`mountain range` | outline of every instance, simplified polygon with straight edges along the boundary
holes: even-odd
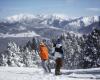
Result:
[[[86,34],[90,33],[93,29],[98,28],[99,30],[100,26],[100,16],[94,16],[80,17],[76,17],[72,18],[71,16],[71,18],[66,16],[60,15],[38,15],[24,14],[20,14],[18,15],[10,16],[0,21],[0,37],[4,37],[3,36],[7,37],[7,33],[8,35],[15,34],[17,35],[18,38],[18,35],[16,34],[20,34],[20,33],[22,34],[32,32],[33,34],[33,32],[37,34],[38,35],[45,37],[51,37],[53,35],[59,35],[64,32],[71,32],[69,31],[76,33],[82,34]],[[11,37],[13,37],[12,35]]]
[[[71,18],[67,16],[63,15],[40,15],[24,14],[17,14],[19,15],[10,16],[4,19],[1,19],[0,22],[0,52],[1,52],[7,49],[7,46],[8,42],[13,41],[20,46],[22,46],[26,44],[29,40],[32,40],[32,37],[37,36],[43,37],[46,38],[53,38],[59,36],[64,33],[71,32],[69,33],[74,34],[80,36],[84,34],[88,34],[92,32],[93,29],[98,28],[99,30],[100,26],[100,16],[95,16],[79,17],[71,17]]]

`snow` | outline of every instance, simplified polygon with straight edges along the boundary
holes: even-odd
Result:
[[[33,68],[19,67],[0,67],[0,80],[98,80],[96,79],[100,80],[100,74],[95,73],[98,72],[100,73],[100,68],[90,69],[81,69],[77,70],[79,69],[73,70],[60,70],[64,73],[62,75],[56,76],[54,74],[54,70],[52,70],[52,73],[48,74],[50,73],[44,73],[43,69],[41,68],[35,68],[37,67]],[[82,73],[83,71],[84,73],[85,74]],[[91,72],[91,74],[88,73]],[[94,73],[96,74],[93,74]]]
[[[99,22],[99,17],[97,16],[86,16],[88,17],[79,18],[81,19],[77,18],[79,19],[76,18],[77,20],[70,23],[68,24],[71,26],[78,28],[81,28],[83,25],[80,23],[83,22],[85,27],[88,27],[86,26],[90,25],[95,22]],[[76,26],[77,26],[78,27],[76,27]]]
[[[52,26],[48,27],[42,26],[44,27],[33,27],[37,29],[40,28],[38,29],[42,28],[40,29],[47,28],[57,30],[61,30],[61,28],[54,27]]]
[[[87,26],[93,23],[94,22],[98,22],[99,21],[99,17],[97,16],[92,16],[94,17],[89,16],[87,17],[85,17],[81,20],[84,22],[85,26]]]
[[[8,16],[6,19],[7,21],[11,23],[19,21],[18,22],[25,20],[39,19],[41,20],[42,18],[43,20],[45,19],[49,20],[47,19],[54,19],[52,20],[59,19],[60,21],[65,20],[70,20],[74,19],[74,18],[66,16],[65,14],[48,14],[50,15],[44,14],[38,14],[40,15],[36,14],[38,15],[28,14],[21,13],[21,14],[14,15],[12,16]],[[44,23],[45,23],[45,22],[44,21]]]
[[[83,26],[86,27],[90,25],[95,22],[99,22],[99,16],[91,16],[77,17],[68,17],[67,15],[63,14],[58,14],[56,13],[54,14],[49,15],[51,14],[48,15],[44,14],[39,15],[27,14],[20,14],[7,17],[6,20],[7,21],[11,23],[15,22],[19,22],[23,23],[24,21],[24,23],[28,21],[29,22],[31,22],[35,20],[36,19],[41,21],[41,25],[42,24],[48,25],[48,23],[53,25],[55,20],[58,20],[59,21],[59,25],[61,25],[63,21],[67,21],[70,23],[66,23],[68,24],[64,26],[68,26],[68,25],[73,28],[75,29],[79,29],[83,27]],[[23,30],[23,27],[20,28]]]
[[[74,17],[70,17],[65,14],[61,14],[55,13],[51,15],[53,16],[51,17],[55,17],[55,19],[68,20],[69,21],[73,19],[74,19]]]
[[[37,18],[33,15],[29,14],[18,14],[20,15],[15,15],[7,17],[7,21],[9,21],[11,23],[23,20],[27,19],[25,20],[29,19],[28,20],[35,18]]]
[[[6,38],[7,37],[30,37],[37,36],[41,36],[37,34],[33,31],[31,33],[30,31],[28,32],[23,33],[25,32],[21,33],[15,34],[7,34],[9,33],[5,34],[0,33],[0,37]]]
[[[80,28],[81,27],[80,24],[80,20],[79,20],[69,23],[69,25],[75,27],[75,28]],[[78,27],[76,27],[76,26],[77,26]]]
[[[19,31],[24,30],[26,30],[26,28],[22,26],[19,26],[19,30],[18,28]]]
[[[49,28],[57,30],[61,30],[61,28],[59,28],[51,26],[50,28],[49,26]]]
[[[70,31],[69,33],[74,34],[76,35],[74,36],[82,37],[82,34],[77,32]]]

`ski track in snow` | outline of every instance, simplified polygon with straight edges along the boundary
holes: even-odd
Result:
[[[30,68],[16,67],[0,67],[0,80],[100,80],[100,72],[99,74],[100,68],[96,69],[96,70],[95,69],[85,70],[60,70],[62,71],[62,75],[58,76],[55,76],[54,74],[54,70],[53,68],[52,73],[48,74],[50,73],[44,73],[43,69],[41,68]],[[97,71],[95,71],[98,70],[98,74],[97,72],[96,74]],[[93,75],[94,72],[96,73],[94,74]]]

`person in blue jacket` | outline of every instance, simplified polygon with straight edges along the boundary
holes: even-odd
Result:
[[[63,62],[64,56],[64,52],[62,46],[61,41],[58,39],[56,43],[54,45],[55,50],[53,56],[54,54],[56,64],[55,67],[55,75],[61,75],[60,69],[61,69]]]

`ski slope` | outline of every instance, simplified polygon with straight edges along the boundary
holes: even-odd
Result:
[[[58,76],[55,76],[54,74],[54,70],[52,70],[52,73],[48,74],[49,73],[44,73],[43,69],[41,68],[30,68],[16,67],[0,67],[0,80],[100,80],[100,68],[90,69],[86,69],[72,70],[60,70],[62,71],[62,75]]]

